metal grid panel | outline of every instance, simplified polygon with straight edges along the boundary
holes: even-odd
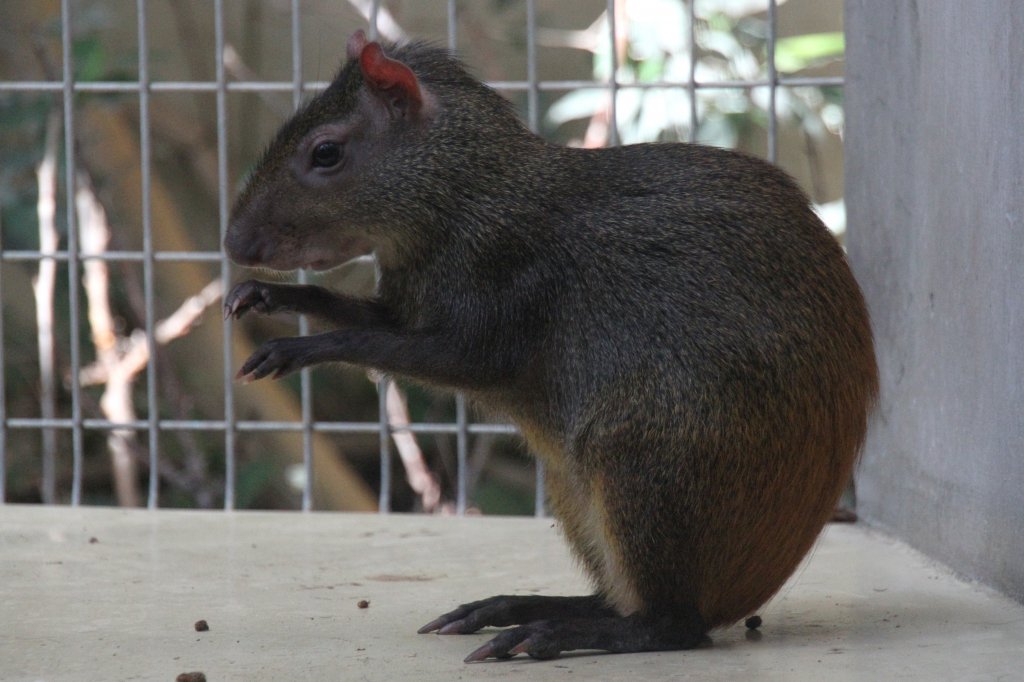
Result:
[[[147,507],[159,507],[159,433],[183,430],[223,432],[225,452],[224,509],[236,507],[236,435],[243,432],[288,431],[301,433],[305,480],[301,509],[313,509],[313,468],[312,437],[314,433],[375,433],[379,435],[381,471],[380,510],[391,510],[391,438],[399,429],[389,424],[385,403],[388,377],[379,381],[379,417],[377,422],[313,421],[310,370],[301,371],[301,418],[300,422],[238,420],[233,391],[232,324],[225,323],[223,333],[224,377],[224,413],[222,419],[185,420],[159,419],[156,364],[152,352],[146,366],[146,419],[124,422],[83,417],[79,372],[81,368],[78,290],[84,260],[141,263],[146,314],[145,335],[150,348],[155,348],[155,264],[163,262],[219,263],[221,282],[226,292],[232,280],[232,268],[223,252],[156,251],[152,242],[150,97],[154,93],[215,93],[219,232],[223,241],[229,216],[228,129],[227,97],[229,93],[291,92],[293,106],[298,106],[305,94],[326,88],[328,82],[304,80],[301,58],[301,0],[290,0],[292,74],[289,81],[229,81],[225,67],[225,9],[223,0],[213,0],[216,75],[214,81],[151,81],[147,32],[147,0],[136,0],[138,43],[138,81],[75,81],[71,29],[75,21],[70,0],[61,0],[62,77],[58,80],[0,81],[0,92],[47,92],[61,95],[64,139],[76,140],[75,95],[79,93],[122,93],[138,96],[141,176],[143,251],[109,251],[99,254],[84,254],[80,248],[75,202],[66,200],[67,239],[65,249],[7,250],[0,242],[0,276],[5,262],[67,263],[69,284],[70,346],[69,362],[71,417],[9,418],[4,377],[0,372],[0,504],[6,500],[8,430],[29,428],[43,434],[54,429],[70,430],[72,446],[71,505],[81,505],[84,431],[128,429],[147,433],[149,464]],[[526,0],[527,79],[490,82],[497,90],[526,92],[528,126],[539,131],[539,92],[599,88],[611,92],[609,136],[618,145],[617,92],[624,88],[686,88],[689,94],[691,124],[697,121],[697,90],[769,88],[767,156],[773,162],[777,159],[778,119],[775,96],[779,87],[808,86],[843,86],[842,77],[781,77],[775,63],[777,1],[765,0],[768,19],[768,57],[766,80],[697,81],[695,59],[691,59],[688,82],[619,83],[612,67],[610,80],[539,80],[537,73],[537,1]],[[468,495],[468,439],[471,434],[512,434],[517,430],[509,425],[470,422],[464,396],[457,396],[455,423],[419,423],[400,429],[418,434],[455,434],[457,458],[456,512],[465,514]],[[64,145],[65,188],[77,188],[75,144]],[[456,48],[459,4],[456,0],[446,0],[448,46]],[[616,53],[616,0],[607,0],[608,39],[613,57]],[[535,514],[544,515],[544,470],[537,462]],[[687,3],[691,55],[696,54],[694,2]],[[382,0],[372,0],[369,10],[369,32],[374,37]],[[43,459],[43,490],[53,490],[54,464]],[[308,333],[308,321],[300,319],[300,334]],[[697,125],[690,125],[690,139],[695,139]],[[0,342],[0,361],[4,360],[4,346]],[[3,339],[3,318],[0,314],[0,335]]]

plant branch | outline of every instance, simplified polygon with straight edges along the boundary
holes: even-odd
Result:
[[[33,279],[33,290],[36,307],[37,339],[40,379],[40,416],[46,420],[56,417],[56,392],[54,334],[54,298],[57,264],[51,256],[59,248],[59,236],[56,225],[58,133],[61,123],[59,110],[52,109],[47,119],[43,157],[36,170],[38,189],[37,208],[40,258],[37,275]],[[44,503],[53,504],[56,500],[56,431],[51,428],[45,428],[41,431],[42,441],[42,475],[41,496]]]

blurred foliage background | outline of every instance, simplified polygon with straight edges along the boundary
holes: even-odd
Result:
[[[768,77],[769,26],[765,0],[694,0],[695,34],[691,35],[688,0],[618,0],[614,59],[604,0],[537,0],[537,75],[541,81],[607,81],[617,62],[616,136],[623,143],[690,140],[767,155],[770,96],[767,87],[726,86]],[[150,95],[151,195],[154,247],[159,250],[209,252],[219,250],[218,134],[214,91],[154,91]],[[3,251],[40,249],[40,164],[46,155],[48,134],[57,167],[54,224],[61,249],[67,244],[60,93],[1,89],[0,102],[0,234]],[[140,250],[143,246],[139,94],[82,92],[75,96],[76,159],[109,223],[109,250]],[[799,180],[840,238],[845,226],[842,198],[842,87],[784,86],[776,90],[777,162]],[[224,419],[223,328],[215,304],[154,355],[159,419]],[[29,293],[41,275],[37,261],[5,260],[0,275],[7,417],[40,417],[47,384],[39,339],[39,305]],[[205,0],[151,0],[147,4],[148,61],[152,81],[212,82],[216,76],[213,4]],[[526,3],[520,0],[460,0],[456,17],[458,53],[479,77],[500,84],[527,79]],[[138,82],[139,62],[136,5],[118,0],[72,0],[73,69],[76,81]],[[292,72],[290,3],[278,0],[236,0],[225,4],[225,62],[229,80],[290,81]],[[775,68],[783,76],[842,76],[842,0],[779,0]],[[160,506],[215,507],[224,503],[225,434],[218,430],[160,431]],[[60,4],[54,0],[5,0],[0,6],[0,81],[61,80]],[[297,508],[301,498],[301,434],[239,432],[235,506],[242,508]],[[470,504],[484,513],[532,513],[535,504],[533,462],[515,437],[483,434],[470,437]],[[6,497],[14,502],[67,501],[71,475],[70,432],[10,428],[6,438]],[[378,434],[320,434],[316,438],[316,508],[370,508],[379,487]],[[300,64],[305,81],[327,81],[337,69],[349,33],[365,26],[372,2],[362,0],[302,0]],[[227,100],[228,194],[232,196],[274,130],[294,108],[291,92],[229,92]],[[562,144],[595,146],[609,143],[610,97],[606,88],[539,89],[537,132]],[[326,366],[311,373],[314,419],[376,422],[379,413],[376,389],[363,370]],[[112,357],[122,358],[147,317],[142,262],[109,262],[109,304],[113,330]],[[377,20],[387,38],[418,37],[447,44],[447,2],[440,0],[382,1]],[[59,261],[52,278],[54,416],[70,417],[70,326],[68,264]],[[154,266],[154,319],[162,320],[219,276],[219,263],[159,261]],[[93,504],[131,503],[116,481],[116,449],[107,431],[85,430],[83,502]],[[233,387],[238,419],[289,419],[298,415],[299,381],[294,376],[282,382]],[[455,493],[455,435],[417,436],[427,467],[440,486],[442,511]],[[403,385],[412,422],[452,422],[456,412],[453,398]],[[247,319],[235,326],[235,365],[246,348],[295,329],[283,320]],[[373,264],[357,262],[315,279],[325,285],[370,292]],[[146,433],[128,439],[128,485],[141,495],[148,475]],[[91,304],[81,286],[75,288],[82,311],[78,332],[83,366],[105,353],[85,312]],[[423,509],[424,501],[409,487],[396,458],[392,495],[395,510]],[[147,419],[147,374],[143,371],[131,380],[129,401],[138,419]],[[104,386],[82,388],[84,417],[103,417]],[[528,93],[522,89],[503,90],[528,118]],[[686,86],[692,72],[699,82],[717,85],[697,90],[694,103]]]

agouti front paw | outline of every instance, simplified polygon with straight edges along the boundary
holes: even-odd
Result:
[[[263,314],[272,313],[276,308],[273,298],[273,291],[274,285],[256,280],[249,280],[235,285],[224,299],[224,319],[234,316],[237,320],[250,310]]]
[[[275,380],[311,364],[309,337],[288,337],[284,338],[273,339],[265,343],[245,361],[235,377],[236,381],[247,383],[261,379],[272,374]]]

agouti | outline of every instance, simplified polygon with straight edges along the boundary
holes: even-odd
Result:
[[[301,109],[278,133],[235,205],[224,246],[236,262],[253,267],[326,269],[372,250],[379,264],[377,295],[361,300],[314,287],[246,281],[225,298],[225,315],[290,311],[319,317],[337,329],[317,335],[270,340],[244,363],[238,375],[244,380],[283,375],[316,363],[341,361],[465,393],[484,410],[511,418],[547,469],[551,507],[572,549],[594,581],[595,595],[584,597],[499,596],[463,606],[423,626],[420,632],[469,633],[487,626],[514,625],[471,654],[468,661],[526,653],[544,659],[575,648],[625,652],[690,648],[705,641],[708,630],[747,617],[777,591],[812,546],[851,474],[878,386],[872,341],[864,300],[840,249],[793,180],[772,165],[740,153],[690,144],[648,144],[597,150],[563,148],[544,141],[524,128],[508,102],[472,77],[448,52],[421,44],[379,45],[358,32],[348,41],[348,60],[331,86]]]

